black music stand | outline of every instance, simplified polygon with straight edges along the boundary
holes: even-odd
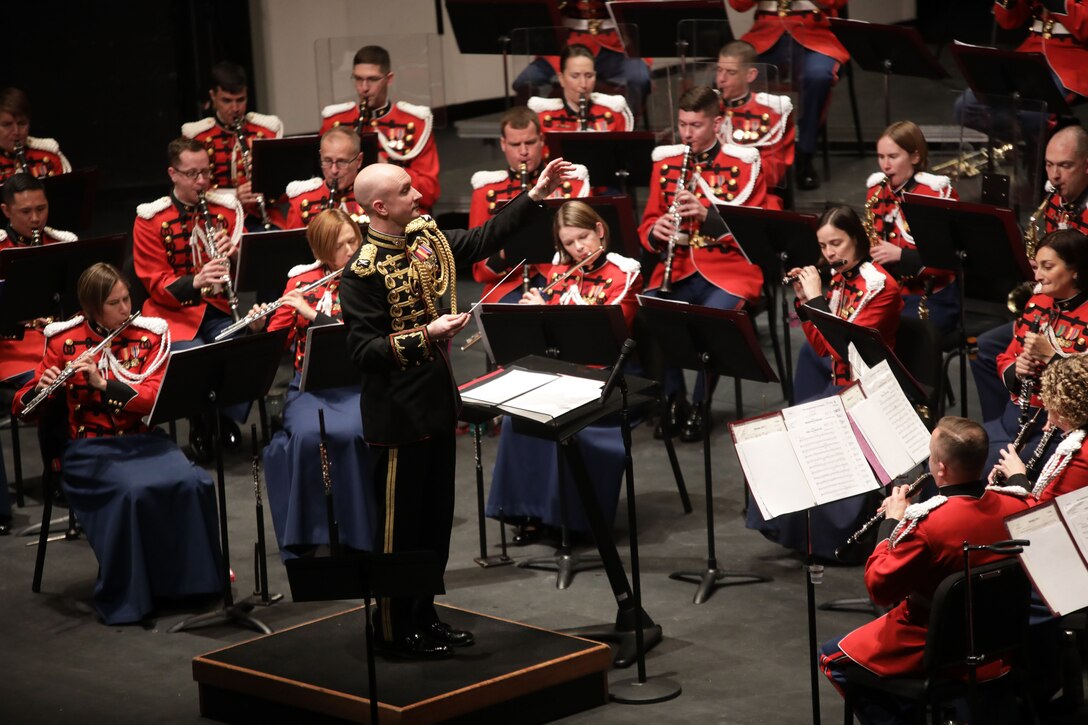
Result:
[[[611,2],[607,4],[609,12],[620,33],[627,55],[631,57],[678,57],[683,61],[687,58],[697,39],[688,35],[683,29],[699,26],[706,28],[706,21],[718,21],[720,29],[713,43],[700,39],[698,45],[714,45],[714,52],[733,39],[724,5],[720,0],[672,0],[668,3],[655,0],[630,0],[623,2]],[[700,24],[684,21],[705,21]]]
[[[961,415],[967,416],[967,335],[965,303],[968,283],[972,286],[972,297],[987,299],[1003,300],[1008,290],[1023,281],[1032,280],[1034,275],[1027,257],[1015,215],[1012,210],[985,205],[906,194],[902,206],[902,213],[908,218],[917,249],[925,266],[954,270],[959,284],[960,304],[960,393]]]
[[[498,3],[488,0],[446,0],[446,7],[459,51],[463,54],[501,55],[504,95],[506,107],[510,108],[509,56],[511,52],[511,33],[513,28],[538,27],[556,28],[562,25],[562,18],[556,4],[550,0],[508,0]]]
[[[444,594],[443,567],[438,555],[432,551],[407,551],[391,553],[354,552],[337,556],[288,559],[285,563],[292,597],[297,602],[363,599],[365,612],[365,638],[369,699],[370,723],[379,723],[379,701],[377,693],[376,662],[374,647],[375,634],[371,603],[375,597],[420,597]]]
[[[631,197],[620,195],[583,197],[576,200],[590,206],[602,217],[610,232],[610,248],[627,256],[636,258],[640,251]],[[527,264],[551,264],[556,251],[551,222],[522,227],[508,237],[503,249],[508,260],[525,259]],[[554,215],[557,210],[572,199],[546,199],[542,203]]]
[[[639,295],[641,315],[667,366],[703,372],[705,395],[702,403],[704,476],[706,501],[707,553],[705,569],[695,571],[680,571],[670,574],[671,579],[698,584],[693,603],[700,604],[707,600],[719,586],[727,586],[725,579],[742,579],[734,584],[744,584],[771,581],[766,577],[752,573],[720,570],[716,559],[713,510],[713,491],[710,438],[710,374],[714,372],[736,378],[765,382],[779,382],[760,348],[751,320],[746,312],[721,310]]]
[[[214,410],[215,436],[219,436],[219,411],[230,405],[249,402],[266,394],[276,374],[286,337],[286,329],[276,332],[240,337],[172,353],[153,409],[149,417],[149,426],[184,418],[192,418]],[[221,447],[216,446],[216,468],[219,522],[223,563],[223,603],[222,608],[183,620],[169,629],[171,633],[223,623],[238,624],[268,635],[272,629],[249,614],[253,607],[251,602],[235,603],[231,588],[224,466]]]
[[[864,21],[830,17],[831,31],[849,52],[851,59],[864,70],[883,74],[885,126],[891,125],[891,101],[890,84],[892,75],[908,76],[938,80],[948,78],[948,74],[926,45],[921,35],[915,28],[897,25],[883,25]]]
[[[1064,97],[1054,82],[1051,70],[1043,54],[997,50],[992,48],[956,43],[951,48],[952,54],[972,91],[984,103],[991,104],[1000,99],[1009,98],[1019,101],[1035,101],[1044,103],[1050,112],[1063,116],[1071,116],[1071,111]]]
[[[317,133],[276,139],[252,139],[253,171],[252,185],[254,193],[261,193],[269,200],[279,200],[289,182],[323,176],[320,165],[320,137]],[[366,133],[360,138],[364,166],[377,161],[377,142],[375,134]]]
[[[601,132],[553,131],[545,134],[545,141],[553,157],[561,157],[569,161],[585,165],[589,172],[590,181],[596,184],[616,188],[625,195],[636,188],[649,185],[653,167],[652,152],[658,141],[658,134],[650,131],[605,131]]]
[[[726,205],[714,205],[750,261],[760,266],[764,279],[764,291],[771,303],[768,309],[777,368],[781,374],[784,368],[782,387],[784,396],[789,403],[793,403],[793,379],[790,327],[791,310],[786,287],[781,284],[789,269],[815,264],[822,258],[815,233],[818,219],[815,215],[784,211]],[[783,347],[780,352],[773,301],[779,294]]]
[[[50,227],[71,231],[79,235],[86,233],[91,227],[93,218],[99,171],[98,167],[89,167],[58,175],[46,177],[39,180],[43,183],[49,204],[49,213]]]
[[[306,238],[306,229],[301,229],[249,232],[241,236],[236,266],[235,287],[236,292],[256,292],[258,302],[270,302],[279,298],[286,284],[288,271],[295,266],[314,262],[313,253]]]
[[[337,323],[316,326],[312,325],[307,328],[306,353],[300,383],[300,392],[310,392],[316,390],[360,385],[361,374],[355,366],[347,352],[347,328],[345,324]]]

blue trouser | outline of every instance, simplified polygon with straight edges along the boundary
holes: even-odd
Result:
[[[666,295],[657,290],[649,291],[646,295],[707,307],[726,310],[741,310],[745,304],[744,298],[733,295],[714,285],[701,275],[696,273],[671,285],[672,291]],[[682,370],[678,368],[666,368],[663,383],[664,394],[669,398],[686,395],[686,387]],[[697,405],[705,399],[706,387],[703,373],[699,371],[696,382],[696,388],[692,397],[692,402]],[[710,377],[710,392],[712,397],[719,375],[712,373]]]
[[[899,723],[912,722],[916,706],[914,701],[879,691],[855,686],[850,689],[854,704],[854,716],[863,725],[895,725]],[[841,652],[839,645],[845,635],[824,642],[819,649],[819,664],[824,674],[840,692],[847,686],[846,670],[860,666]]]
[[[1007,349],[1013,337],[1013,323],[1009,322],[979,335],[977,339],[977,353],[974,359],[970,359],[970,365],[980,400],[983,422],[998,420],[1004,412],[1009,399],[1009,393],[997,370],[996,357]]]
[[[837,77],[838,63],[835,59],[804,47],[787,34],[783,34],[773,47],[758,57],[760,62],[777,66],[782,76],[789,75],[793,87],[800,88],[800,102],[796,148],[800,153],[811,155],[816,152],[821,116]]]
[[[960,319],[960,302],[959,289],[957,283],[951,283],[943,289],[927,297],[926,304],[929,314],[929,320],[942,336],[950,334],[957,329]],[[904,305],[901,316],[906,318],[919,319],[918,311],[921,295],[915,294],[903,295]]]

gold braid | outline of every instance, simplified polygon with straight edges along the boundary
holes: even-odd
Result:
[[[437,318],[438,313],[435,301],[450,290],[452,314],[457,314],[456,282],[456,270],[454,257],[447,240],[433,219],[428,216],[422,216],[410,222],[405,229],[406,241],[406,250],[412,274],[419,280],[420,294],[432,319]],[[420,260],[414,253],[421,241],[426,241],[437,259]]]

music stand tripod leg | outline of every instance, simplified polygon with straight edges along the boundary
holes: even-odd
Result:
[[[479,556],[474,559],[475,563],[484,568],[507,565],[513,563],[512,559],[506,555],[505,546],[499,556],[488,556],[487,549],[486,520],[484,498],[484,475],[482,463],[482,450],[481,433],[482,423],[471,423],[470,427],[473,433],[473,439],[475,463],[478,525],[479,549]],[[500,520],[500,534],[502,534],[502,524]]]

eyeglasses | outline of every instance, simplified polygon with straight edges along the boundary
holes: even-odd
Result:
[[[323,169],[328,169],[334,167],[341,171],[346,169],[357,160],[358,160],[361,154],[361,153],[347,160],[337,160],[326,158],[320,158],[320,164]]]
[[[199,177],[210,179],[212,176],[212,172],[210,168],[200,169],[194,169],[186,171],[173,167],[175,171],[191,181],[195,181]]]
[[[361,76],[353,74],[352,76],[352,80],[358,83],[366,83],[370,85],[374,85],[386,79],[391,74],[387,73],[379,76]]]

